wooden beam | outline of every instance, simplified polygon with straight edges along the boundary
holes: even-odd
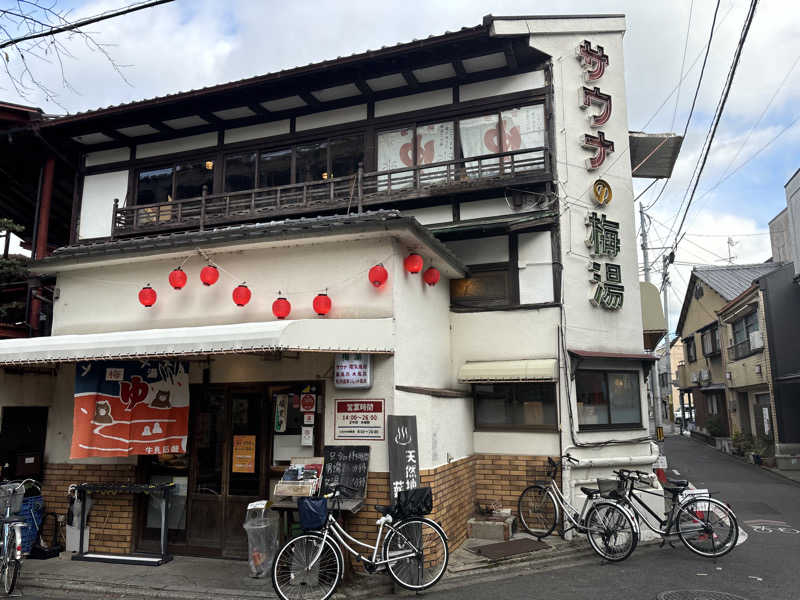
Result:
[[[354,79],[354,83],[361,93],[365,96],[371,96],[375,93],[373,91],[362,77],[358,77]]]
[[[152,121],[148,123],[148,125],[162,133],[167,133],[175,131],[175,129],[171,127],[160,121]]]
[[[111,129],[104,129],[100,131],[100,132],[116,141],[126,145],[133,143],[130,137],[120,133],[118,131]]]
[[[406,82],[410,88],[415,89],[419,88],[419,82],[411,71],[411,70],[407,69],[402,71],[402,75],[406,81]]]
[[[247,105],[248,108],[257,114],[266,116],[271,114],[269,110],[268,110],[258,103],[252,103]]]
[[[309,92],[305,91],[296,93],[300,98],[310,106],[314,108],[319,108],[321,105],[320,101]]]
[[[519,68],[519,64],[516,57],[511,41],[507,40],[504,44],[504,51],[507,63],[509,68],[512,72],[516,72]]]
[[[451,62],[456,73],[460,78],[466,75],[465,69],[461,60],[455,60]]]
[[[210,123],[212,125],[219,127],[224,125],[224,120],[209,112],[197,112],[198,116]]]

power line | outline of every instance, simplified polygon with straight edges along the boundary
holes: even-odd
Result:
[[[752,0],[745,22],[723,90],[707,139],[697,173],[690,197],[680,223],[675,233],[676,243],[684,224],[708,158],[713,141],[726,104],[748,33],[753,20],[758,0]]]
[[[680,97],[681,83],[683,81],[683,77],[686,55],[688,47],[688,42],[691,28],[694,0],[692,0],[691,4],[685,37],[685,41],[682,59],[680,74],[676,99],[670,130],[674,129],[675,120],[676,120]],[[712,25],[712,33],[713,31],[713,23]]]

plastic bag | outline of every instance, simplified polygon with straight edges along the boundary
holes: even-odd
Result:
[[[271,511],[263,511],[263,516],[253,517],[248,510],[248,516],[243,525],[248,537],[248,560],[251,577],[262,578],[270,574],[273,558],[278,548],[279,515]]]

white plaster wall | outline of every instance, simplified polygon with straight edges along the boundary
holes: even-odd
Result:
[[[364,120],[367,118],[367,108],[366,104],[337,109],[301,116],[296,118],[296,130],[301,131],[350,122]]]
[[[390,115],[424,109],[453,103],[452,88],[446,88],[397,98],[392,98],[375,102],[375,116],[377,118]]]
[[[119,199],[119,205],[124,206],[126,200],[128,184],[128,170],[86,176],[84,180],[79,227],[79,239],[86,239],[110,236],[114,199]]]
[[[485,200],[481,200],[468,202],[462,202],[459,206],[460,216],[461,220],[477,219],[496,216],[502,216],[521,212],[515,210],[510,206],[508,201],[504,197]]]
[[[369,318],[392,316],[392,289],[397,272],[391,269],[389,280],[383,288],[377,289],[368,282],[367,273],[371,266],[392,256],[393,249],[389,240],[371,239],[278,248],[239,250],[214,255],[214,260],[224,269],[217,283],[209,287],[201,285],[199,274],[206,263],[198,254],[190,258],[183,267],[189,279],[185,289],[174,291],[168,284],[168,273],[183,262],[185,256],[181,257],[62,272],[56,281],[61,295],[54,305],[53,334],[86,333],[247,322],[260,322],[274,320],[271,307],[280,290],[292,305],[291,319],[318,318],[313,312],[312,302],[316,294],[327,288],[334,305],[328,318]],[[237,307],[232,300],[232,290],[244,280],[254,293],[252,299],[246,307]],[[149,282],[157,292],[158,299],[154,307],[144,308],[138,301],[138,291]]]
[[[466,265],[489,264],[487,263],[505,262],[509,260],[509,241],[508,236],[491,236],[493,237],[475,238],[471,239],[446,242],[446,246]]]
[[[553,279],[552,256],[551,235],[549,231],[540,231],[518,234],[518,243],[519,293],[520,295],[520,304],[549,302],[553,301]]]
[[[85,164],[87,167],[104,164],[122,161],[126,161],[130,159],[130,148],[125,147],[123,148],[116,148],[103,151],[91,152],[87,153],[85,159]]]
[[[476,431],[473,435],[475,453],[550,456],[556,456],[560,454],[559,447],[559,434],[555,432],[482,432]]]
[[[228,144],[255,139],[265,138],[277,135],[286,134],[290,133],[290,119],[284,119],[284,120],[262,123],[255,125],[225,130],[224,135],[224,143]]]
[[[141,144],[136,147],[136,158],[139,159],[204,148],[216,147],[218,138],[217,132],[212,132],[170,140]]]
[[[460,86],[459,93],[460,101],[464,102],[486,97],[524,91],[544,87],[545,83],[544,75],[544,71],[540,70],[516,75],[488,80]]]
[[[402,262],[409,250],[398,242],[391,272],[397,273],[394,286],[396,328],[395,385],[438,388],[449,388],[455,384],[450,371],[451,342],[449,332],[449,282],[443,277],[436,286],[428,286],[422,280],[422,273],[410,274],[403,270]],[[448,457],[458,459],[472,454],[472,419],[471,404],[465,399],[433,398],[427,395],[395,391],[394,413],[400,415],[417,415],[417,422],[421,470],[431,468],[447,463]],[[425,256],[425,270],[431,265],[431,257]]]
[[[415,217],[422,225],[452,222],[453,218],[453,210],[450,204],[435,206],[411,210],[402,211],[402,215]]]

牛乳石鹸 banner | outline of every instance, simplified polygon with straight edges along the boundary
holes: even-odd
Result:
[[[111,361],[77,363],[76,370],[71,458],[132,456],[130,455],[185,453],[188,432],[189,398],[188,363],[183,361],[155,360]]]

